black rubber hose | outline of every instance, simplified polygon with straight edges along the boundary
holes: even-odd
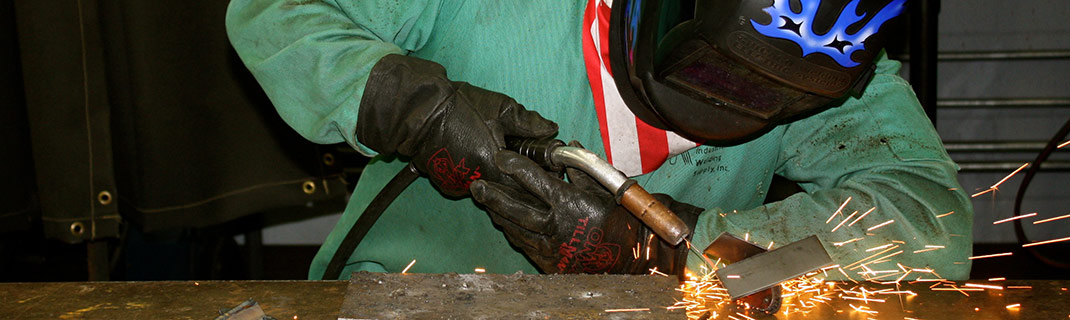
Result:
[[[322,279],[338,279],[349,257],[381,215],[397,196],[419,177],[419,173],[414,166],[410,163],[389,181],[383,189],[372,200],[347,234],[335,252],[327,266]]]
[[[1021,205],[1026,191],[1033,178],[1039,170],[1043,162],[1055,151],[1057,146],[1070,132],[1070,118],[1064,125],[1052,138],[1045,147],[1038,155],[1026,173],[1020,185],[1015,199],[1014,212],[1015,217],[1019,216],[1021,211]],[[1026,247],[1030,253],[1032,255],[1047,265],[1059,268],[1070,269],[1070,263],[1052,258],[1045,255],[1037,249],[1033,247]],[[1021,218],[1015,221],[1015,231],[1019,244],[1023,245],[1029,242],[1022,226]]]

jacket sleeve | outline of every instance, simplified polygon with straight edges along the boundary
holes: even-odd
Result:
[[[229,5],[226,20],[228,36],[238,55],[262,87],[284,120],[305,138],[316,143],[333,143],[346,142],[369,157],[376,152],[359,144],[354,136],[358,106],[372,66],[386,54],[405,54],[420,49],[427,41],[437,15],[439,1],[345,1],[327,0],[233,0]]]
[[[896,263],[912,269],[932,269],[937,275],[914,271],[907,275],[908,279],[942,277],[948,279],[968,279],[970,267],[968,257],[972,252],[972,205],[957,181],[957,165],[951,160],[907,82],[896,75],[900,63],[884,59],[878,65],[877,73],[861,97],[847,99],[841,105],[788,125],[784,129],[777,174],[799,183],[806,192],[750,210],[733,211],[729,208],[707,210],[699,220],[693,243],[700,250],[725,231],[742,236],[746,233],[761,237],[759,241],[783,245],[817,234],[835,261],[845,272],[830,271],[829,277],[843,279],[845,273],[853,279],[862,279],[866,267],[875,270],[901,270]],[[696,257],[689,257],[689,265],[694,267],[702,262]],[[862,220],[854,221],[874,207]],[[840,214],[832,215],[846,202]],[[866,275],[873,278],[888,273]],[[876,261],[890,255],[886,262]]]

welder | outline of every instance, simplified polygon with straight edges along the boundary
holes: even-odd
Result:
[[[698,269],[704,260],[687,246],[703,248],[722,232],[732,233],[764,247],[782,245],[816,234],[837,263],[846,265],[874,254],[867,249],[892,244],[902,251],[891,265],[931,269],[948,279],[967,279],[970,267],[972,208],[956,178],[957,170],[907,82],[897,75],[901,64],[887,58],[882,48],[892,30],[887,22],[903,13],[905,0],[767,0],[655,1],[650,0],[480,1],[232,0],[226,17],[230,40],[285,121],[310,141],[327,144],[344,142],[372,158],[358,180],[348,207],[314,259],[308,277],[321,280],[327,263],[370,200],[410,162],[425,177],[403,190],[348,257],[342,276],[361,271],[435,273],[470,273],[478,267],[492,273],[647,273],[654,268],[670,275]],[[687,242],[672,246],[615,203],[614,195],[581,172],[567,169],[566,179],[505,148],[506,137],[560,139],[595,152],[660,199],[694,231]],[[765,201],[775,175],[803,190],[778,201]]]

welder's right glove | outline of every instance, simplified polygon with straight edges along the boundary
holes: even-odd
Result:
[[[616,273],[639,274],[656,267],[659,272],[679,275],[683,273],[688,248],[685,243],[674,246],[662,240],[627,210],[616,203],[612,194],[591,177],[581,171],[569,168],[565,171],[572,183],[565,181],[539,167],[534,161],[506,149],[495,156],[495,163],[499,169],[519,183],[527,193],[492,182],[479,180],[471,185],[473,198],[487,208],[493,221],[502,228],[508,240],[523,251],[544,273]],[[676,202],[668,195],[656,194],[657,199],[666,205],[693,229],[701,209],[681,202]]]
[[[372,67],[360,105],[356,134],[358,141],[381,154],[389,155],[395,153],[410,157],[418,170],[428,175],[435,186],[446,195],[457,197],[468,195],[471,181],[481,179],[516,186],[491,163],[493,155],[505,147],[505,135],[526,138],[541,138],[553,136],[557,130],[556,124],[525,108],[508,96],[476,87],[464,82],[453,82],[448,79],[444,68],[435,62],[399,55],[386,55]]]

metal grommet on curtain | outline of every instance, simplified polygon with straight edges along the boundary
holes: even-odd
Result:
[[[329,166],[333,166],[335,162],[335,159],[332,153],[324,153],[322,156],[322,160],[325,165]]]
[[[109,191],[100,191],[102,192],[98,193],[97,198],[98,202],[102,205],[109,205],[113,200],[113,198]]]
[[[308,180],[303,183],[302,187],[303,191],[307,194],[312,194],[315,192],[316,188],[315,182],[311,181],[313,180]]]
[[[70,230],[72,234],[76,236],[80,236],[85,232],[85,228],[83,223],[81,222],[75,222],[70,225]]]

